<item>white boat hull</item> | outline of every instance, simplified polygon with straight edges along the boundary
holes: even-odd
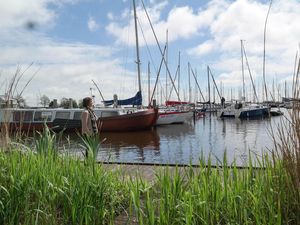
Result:
[[[157,125],[162,125],[173,124],[184,123],[193,117],[193,112],[189,111],[181,112],[165,111],[167,112],[159,112],[159,116],[157,121],[156,124]]]

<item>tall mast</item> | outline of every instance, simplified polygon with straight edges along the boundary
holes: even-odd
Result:
[[[148,105],[151,105],[151,101],[150,103],[151,100],[150,91],[150,62],[148,62]]]
[[[285,79],[285,84],[284,88],[285,92],[285,97],[289,97],[287,95],[287,83]]]
[[[166,92],[166,102],[168,99],[167,100],[168,92],[168,73],[167,69],[168,65],[168,28],[166,31],[166,58],[165,56],[166,64],[165,62],[166,70],[166,84],[165,88]]]
[[[242,67],[242,74],[243,88],[243,94],[242,98],[243,98],[247,97],[245,95],[245,82],[244,73],[244,69],[243,54],[244,56],[243,51],[243,40],[241,40],[241,53]]]
[[[207,66],[207,70],[208,82],[208,96],[210,108],[210,113],[211,111],[211,105],[212,107],[211,103],[210,88],[210,83],[209,74],[210,76],[209,71],[209,66]]]
[[[180,66],[181,61],[180,63],[180,58],[181,54],[179,50],[179,55],[178,70],[178,94],[180,97],[180,68],[181,64]]]
[[[190,75],[190,63],[188,63],[188,77],[189,89],[188,87],[189,91],[189,101],[191,104],[191,88]]]
[[[136,60],[137,65],[138,75],[138,80],[139,90],[141,93],[141,82],[140,67],[140,63],[139,48],[138,33],[137,22],[137,18],[136,9],[135,0],[133,0],[134,19],[135,27],[136,44],[136,52],[137,62]]]

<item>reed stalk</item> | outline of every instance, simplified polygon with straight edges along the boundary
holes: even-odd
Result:
[[[1,110],[0,117],[1,122],[0,125],[0,147],[2,147],[2,149],[8,150],[9,145],[11,140],[11,133],[10,124],[9,122],[12,115],[10,108],[14,107],[13,106],[13,99],[17,100],[18,106],[19,108],[20,104],[20,99],[22,99],[22,95],[23,93],[34,77],[37,74],[38,70],[33,74],[22,88],[18,92],[20,82],[22,79],[25,73],[30,69],[33,64],[32,62],[31,64],[27,66],[23,71],[19,65],[17,68],[15,72],[12,76],[7,85],[4,91],[4,100],[3,98],[0,106]],[[18,132],[14,132],[14,136],[16,137],[20,137],[23,135],[21,131],[16,131]],[[4,81],[1,86],[4,86]]]
[[[298,223],[300,220],[300,159],[300,98],[300,84],[299,80],[300,72],[300,57],[298,60],[295,72],[293,76],[293,97],[294,101],[292,107],[288,112],[288,116],[284,117],[280,122],[278,126],[272,130],[273,139],[275,144],[275,149],[274,154],[277,159],[281,159],[285,171],[286,171],[289,178],[288,180],[283,180],[284,186],[284,190],[288,190],[293,193],[294,198],[289,203],[290,206],[289,213],[293,213],[297,215]]]
[[[131,189],[134,208],[136,212],[140,224],[252,224],[296,224],[300,221],[299,217],[294,208],[297,202],[294,198],[295,190],[287,188],[291,181],[289,175],[281,161],[274,163],[267,156],[262,159],[260,163],[265,165],[265,169],[254,169],[252,161],[249,161],[250,168],[241,170],[237,169],[236,164],[228,165],[225,156],[220,167],[213,169],[208,166],[203,166],[200,162],[200,168],[195,168],[189,167],[179,170],[177,167],[173,172],[168,168],[157,173],[157,182],[152,188],[145,188],[143,185],[136,181]],[[209,160],[208,164],[212,164]]]
[[[0,152],[0,224],[113,224],[114,219],[122,210],[128,206],[129,198],[129,192],[127,187],[120,178],[120,174],[116,172],[108,172],[104,170],[102,166],[97,166],[93,172],[91,167],[86,166],[78,160],[67,157],[58,157],[54,158],[51,151],[44,151],[43,154],[35,154],[31,151],[24,153],[17,151],[11,151],[7,153]]]

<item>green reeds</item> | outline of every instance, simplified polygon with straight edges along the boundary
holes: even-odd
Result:
[[[34,154],[31,152],[21,153],[17,151],[12,151],[8,153],[0,152],[0,224],[106,224],[113,223],[115,216],[119,214],[129,203],[129,192],[118,173],[108,172],[104,170],[102,166],[97,166],[94,171],[78,160],[66,157],[62,158],[44,157],[48,153],[52,156],[50,152],[42,154]]]
[[[37,136],[34,136],[34,149],[37,153],[38,154],[42,154],[45,156],[49,156],[50,154],[56,157],[58,149],[57,142],[57,134],[50,130],[46,124],[45,122],[44,128],[42,132],[37,132]]]
[[[157,173],[157,183],[151,188],[144,188],[144,185],[134,181],[134,186],[131,190],[136,214],[140,224],[252,224],[296,224],[300,222],[299,215],[294,209],[295,204],[299,203],[294,198],[295,189],[289,189],[292,181],[286,170],[281,162],[272,163],[266,156],[263,163],[266,168],[258,169],[246,169],[240,170],[234,165],[227,165],[225,157],[222,166],[215,168],[201,164],[199,168],[168,168]],[[251,166],[253,162],[249,162]]]
[[[293,104],[292,109],[288,111],[288,116],[282,119],[280,124],[274,129],[272,127],[272,135],[275,145],[274,155],[276,162],[280,161],[282,164],[284,169],[283,170],[287,173],[288,179],[281,179],[281,184],[285,190],[286,190],[294,197],[287,203],[290,207],[286,210],[286,214],[292,213],[297,215],[297,221],[300,225],[300,101],[299,103],[300,95],[300,58],[296,57],[295,72],[293,78],[293,97],[294,101]],[[285,193],[280,193],[283,195]]]
[[[228,165],[225,153],[223,160],[216,167],[212,166],[210,157],[205,160],[200,160],[198,168],[191,167],[179,168],[161,168],[156,174],[155,180],[150,184],[146,182],[141,178],[131,178],[127,183],[120,173],[109,172],[100,165],[95,164],[96,146],[99,150],[100,140],[88,139],[85,147],[92,153],[84,163],[70,157],[53,157],[53,150],[56,148],[53,133],[46,129],[37,138],[36,142],[37,155],[32,151],[22,152],[18,151],[0,152],[0,224],[113,224],[116,216],[126,209],[131,217],[135,217],[140,224],[283,224],[296,224],[300,222],[299,205],[296,195],[300,192],[293,184],[293,180],[283,161],[279,159],[269,159],[266,155],[263,159],[254,161],[263,168],[254,168],[251,157],[249,157],[249,167],[244,169],[238,169],[235,164]]]

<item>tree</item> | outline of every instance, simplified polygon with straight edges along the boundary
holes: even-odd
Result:
[[[45,95],[44,95],[40,97],[40,104],[44,107],[50,106],[49,105],[50,101],[49,97],[48,97]]]
[[[83,108],[83,100],[81,98],[78,102],[78,106],[79,108]]]
[[[68,99],[68,98],[63,97],[61,100],[60,107],[65,108],[78,108],[78,104],[77,104],[76,100],[75,100],[71,98]],[[70,107],[70,103],[72,102],[72,107]]]

